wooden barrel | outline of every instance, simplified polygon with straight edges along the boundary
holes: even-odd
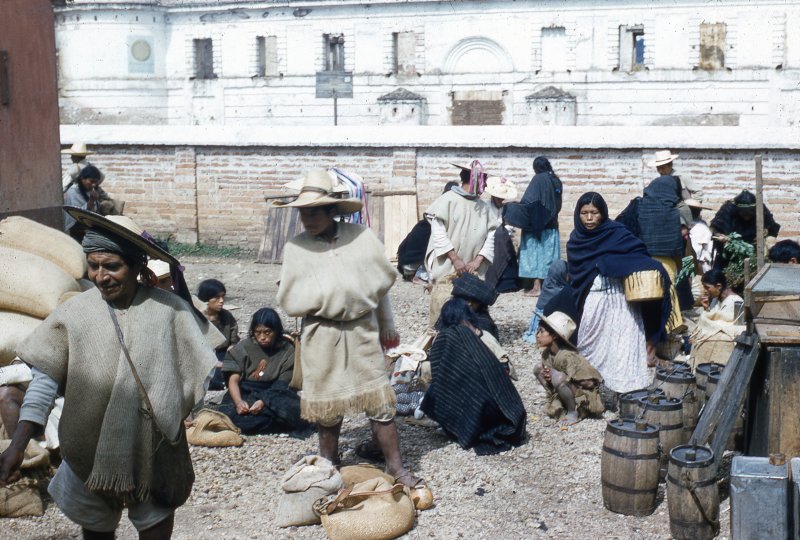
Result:
[[[643,516],[652,514],[656,506],[656,499],[659,477],[658,427],[642,421],[635,422],[626,418],[608,421],[605,434],[601,459],[601,477],[603,501],[605,507],[614,512],[626,515]]]
[[[705,396],[706,402],[710,399],[714,392],[722,374],[722,370],[711,370],[708,374],[706,381]]]
[[[669,452],[673,447],[683,444],[684,440],[683,421],[683,407],[681,399],[662,396],[653,396],[639,400],[645,409],[644,420],[655,425],[659,428],[659,442],[661,446],[660,477],[663,481],[666,476],[669,460]]]
[[[662,389],[667,397],[678,398],[683,398],[686,393],[694,390],[696,386],[696,380],[694,375],[689,371],[682,370],[672,371],[657,368],[655,376],[654,385]]]
[[[683,438],[683,442],[688,442],[692,435],[696,426],[701,408],[704,401],[704,395],[699,393],[700,392],[696,389],[687,394],[683,399]],[[702,398],[697,398],[699,394]]]
[[[653,389],[646,388],[625,393],[619,396],[619,418],[635,419],[638,416],[642,409],[640,399],[648,397],[650,395],[664,395],[664,391],[661,388]]]
[[[724,366],[722,364],[714,363],[701,363],[703,364],[698,364],[695,370],[696,383],[697,387],[701,394],[704,394],[706,390],[706,382],[709,372],[721,370]]]
[[[667,497],[672,537],[677,540],[703,540],[712,539],[719,530],[719,495],[713,463],[713,453],[708,446],[681,445],[671,449],[669,463],[669,472],[667,478]]]

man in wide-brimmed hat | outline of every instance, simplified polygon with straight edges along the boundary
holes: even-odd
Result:
[[[703,190],[693,181],[689,175],[683,174],[679,174],[674,167],[674,162],[679,158],[679,154],[674,154],[668,150],[659,150],[654,153],[653,158],[646,164],[650,167],[656,168],[657,172],[662,176],[671,176],[676,178],[680,191],[680,196],[682,200],[691,199],[702,202],[704,195]],[[685,224],[691,221],[691,211],[686,204],[679,202],[678,207],[682,220]]]
[[[436,323],[443,304],[450,296],[453,277],[465,273],[475,274],[483,278],[494,257],[494,233],[498,225],[496,213],[487,202],[479,199],[486,186],[487,176],[480,162],[474,160],[469,167],[459,166],[461,184],[438,197],[424,213],[425,217],[431,224],[431,235],[426,251],[425,263],[434,285],[431,295],[429,322],[431,327]]]
[[[289,316],[302,317],[300,366],[294,368],[302,374],[301,417],[319,426],[319,454],[335,464],[339,462],[339,436],[344,416],[364,412],[371,421],[373,440],[361,443],[362,453],[381,455],[386,460],[387,471],[395,480],[412,488],[422,488],[423,482],[404,468],[400,453],[398,432],[394,420],[396,399],[385,368],[383,350],[399,345],[399,336],[395,328],[388,293],[398,274],[386,257],[383,245],[371,230],[360,225],[337,221],[337,217],[362,210],[362,202],[334,190],[332,177],[323,169],[311,170],[305,177],[298,196],[292,202],[273,202],[273,207],[298,209],[305,231],[291,239],[285,246],[277,301]]]
[[[497,212],[497,226],[494,236],[494,247],[493,260],[485,275],[486,282],[500,293],[513,292],[518,291],[519,266],[516,248],[513,243],[514,228],[510,225],[505,224],[505,213],[504,206],[506,202],[516,199],[518,192],[515,184],[504,177],[488,177],[485,192],[491,196],[490,207]]]
[[[79,174],[82,169],[91,164],[86,157],[95,153],[88,150],[87,145],[83,142],[75,142],[71,147],[60,151],[65,155],[70,155],[71,159],[71,163],[65,171],[62,179],[63,191],[66,192],[72,184],[74,184],[78,179]],[[105,175],[101,171],[100,184],[105,179]]]
[[[87,258],[89,277],[97,286],[59,305],[17,349],[18,356],[32,368],[33,377],[20,412],[20,420],[8,449],[0,457],[0,486],[18,477],[23,453],[30,439],[41,432],[57,392],[63,392],[64,406],[59,428],[62,462],[47,489],[62,512],[83,529],[84,538],[113,538],[124,507],[135,528],[146,538],[170,538],[176,509],[185,502],[194,480],[182,421],[205,395],[204,383],[215,361],[213,350],[223,336],[190,306],[188,291],[177,260],[157,245],[130,218],[119,216],[104,217],[79,208],[65,207],[66,211],[87,229],[82,245]],[[157,278],[147,266],[148,257],[163,260],[171,266],[176,293],[157,288]],[[183,460],[174,454],[159,462],[156,448],[165,445],[180,449]],[[163,485],[168,476],[171,485]]]

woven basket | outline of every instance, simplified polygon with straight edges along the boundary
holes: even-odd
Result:
[[[639,302],[655,300],[663,298],[663,284],[661,274],[656,270],[648,270],[631,274],[625,278],[623,284],[625,296],[628,302]]]

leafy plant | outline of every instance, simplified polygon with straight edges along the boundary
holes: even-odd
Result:
[[[681,282],[695,274],[695,261],[694,257],[690,256],[682,257],[682,262],[680,271],[677,275],[675,282],[676,285]]]
[[[724,246],[723,251],[723,256],[727,260],[727,264],[724,269],[727,280],[730,287],[736,287],[742,285],[744,281],[744,265],[746,260],[754,256],[755,252],[755,248],[750,244],[744,241],[738,233],[733,232],[728,235],[728,240]]]

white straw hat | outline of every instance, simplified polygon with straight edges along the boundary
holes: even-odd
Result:
[[[362,210],[363,204],[361,200],[353,198],[342,198],[342,195],[349,194],[336,189],[330,174],[324,169],[316,169],[311,171],[303,178],[302,187],[300,187],[300,194],[292,202],[272,201],[272,206],[278,208],[295,207],[300,208],[336,205],[338,212],[342,215],[350,214]]]
[[[673,161],[680,156],[676,154],[672,154],[670,150],[660,150],[655,152],[653,161],[648,162],[648,167],[656,167],[667,164]]]
[[[65,149],[60,152],[63,154],[67,154],[71,155],[84,156],[94,154],[94,152],[88,151],[86,144],[82,142],[75,142],[69,149]]]
[[[567,315],[565,313],[557,311],[548,316],[543,315],[540,317],[542,322],[543,322],[566,342],[570,346],[574,348],[576,347],[570,340],[576,329],[576,323]]]
[[[515,199],[517,196],[517,189],[514,183],[508,180],[504,177],[488,177],[485,192],[494,197],[501,199]]]

